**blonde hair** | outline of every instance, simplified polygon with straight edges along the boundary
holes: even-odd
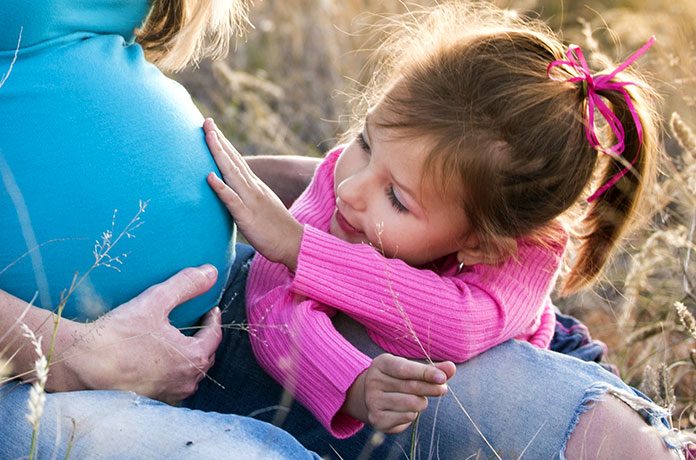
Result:
[[[575,292],[595,279],[638,211],[645,187],[654,179],[660,134],[654,107],[655,94],[637,74],[625,70],[616,78],[641,84],[626,88],[640,119],[643,135],[642,143],[628,107],[621,93],[601,92],[625,129],[625,149],[620,160],[597,152],[586,139],[583,115],[587,100],[582,84],[549,79],[546,67],[555,60],[563,59],[566,48],[544,23],[516,16],[491,6],[447,2],[422,12],[411,12],[398,23],[376,55],[380,64],[367,92],[359,115],[362,122],[366,109],[379,103],[379,109],[388,115],[381,125],[402,136],[428,136],[433,146],[425,164],[424,176],[447,190],[457,186],[461,206],[483,249],[496,261],[513,255],[519,237],[553,244],[561,236],[561,217],[587,197],[595,175],[603,184],[635,159],[630,172],[587,207],[579,226],[579,249],[563,285],[563,294]],[[614,136],[604,128],[602,136],[606,142]]]
[[[148,58],[164,70],[179,71],[191,62],[196,63],[203,57],[220,58],[227,53],[233,36],[241,34],[248,23],[247,15],[248,7],[248,0],[153,0],[149,14],[143,26],[136,32],[136,39],[143,47]]]

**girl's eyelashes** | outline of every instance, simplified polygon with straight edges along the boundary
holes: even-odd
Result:
[[[386,190],[387,195],[392,205],[397,212],[402,213],[408,212],[408,209],[401,203],[396,195],[394,190],[393,185],[390,184]]]
[[[358,144],[365,152],[369,153],[370,151],[370,146],[368,145],[362,132],[360,132],[356,137]]]

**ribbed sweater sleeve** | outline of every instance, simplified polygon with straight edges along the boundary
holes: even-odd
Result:
[[[246,302],[252,348],[259,364],[315,416],[320,423],[336,437],[343,438],[350,436],[362,428],[363,424],[357,420],[340,412],[348,390],[357,377],[370,366],[371,360],[345,340],[335,329],[329,319],[336,311],[312,299],[296,295],[291,291],[292,275],[285,266],[271,262],[258,253],[253,260],[246,291]],[[290,210],[299,221],[327,226],[333,212],[333,167],[340,151],[329,153],[327,158],[319,167],[310,185]]]
[[[422,358],[427,355],[433,359],[462,362],[508,339],[534,334],[542,325],[540,320],[550,320],[543,313],[560,261],[562,249],[556,252],[535,245],[519,243],[517,257],[499,266],[476,265],[460,273],[450,268],[447,275],[412,267],[400,260],[386,258],[368,244],[350,244],[310,226],[305,226],[297,268],[292,285],[294,292],[334,307],[366,326],[371,338],[384,349],[400,356]]]
[[[258,361],[267,372],[292,394],[336,437],[343,438],[350,436],[364,426],[361,422],[339,411],[343,404],[349,388],[360,373],[369,367],[371,360],[355,348],[336,331],[331,321],[331,309],[313,300],[305,300],[295,295],[285,286],[281,286],[260,300],[249,313],[250,333],[253,350]]]

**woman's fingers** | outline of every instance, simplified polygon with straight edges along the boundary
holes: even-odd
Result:
[[[217,271],[215,267],[208,264],[197,267],[191,267],[183,269],[165,281],[149,288],[138,296],[131,300],[128,304],[144,304],[151,308],[158,308],[166,316],[177,306],[208,291],[214,284],[217,279]]]
[[[213,365],[215,353],[222,339],[221,318],[221,313],[219,308],[215,307],[204,316],[202,321],[201,328],[193,337],[197,340],[201,349],[201,354],[208,356],[208,365],[204,371],[206,371]]]

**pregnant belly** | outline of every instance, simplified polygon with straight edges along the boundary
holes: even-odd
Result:
[[[22,50],[5,86],[0,89],[0,169],[4,179],[0,194],[0,288],[28,301],[37,294],[35,305],[54,309],[74,280],[81,280],[66,303],[64,317],[90,321],[185,267],[212,262],[220,272],[217,284],[208,293],[177,308],[170,317],[177,327],[193,326],[202,314],[217,303],[233,257],[234,225],[204,180],[207,172],[215,169],[201,131],[202,117],[185,90],[145,61],[139,46],[125,46],[120,36],[77,35]],[[8,54],[0,54],[0,64],[7,64]]]

